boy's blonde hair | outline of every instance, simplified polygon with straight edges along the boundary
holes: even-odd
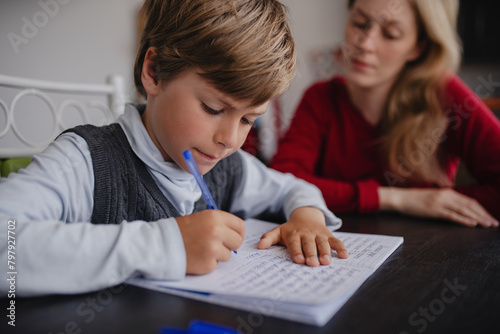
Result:
[[[252,105],[257,106],[283,93],[289,86],[295,74],[296,60],[295,45],[286,18],[286,11],[283,5],[275,0],[146,0],[142,9],[146,20],[134,69],[134,80],[138,92],[146,98],[146,93],[142,84],[141,75],[145,54],[150,47],[156,48],[152,59],[156,69],[156,81],[165,82],[174,78],[187,69],[194,69],[202,76],[207,79],[219,90],[239,99],[252,101]]]

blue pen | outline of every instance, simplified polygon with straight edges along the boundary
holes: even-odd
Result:
[[[219,210],[212,195],[207,185],[204,180],[198,167],[190,151],[187,150],[183,152],[183,156],[189,169],[194,177],[200,189],[209,209],[214,210]],[[236,254],[238,253],[235,250],[232,251]]]
[[[190,151],[187,150],[183,152],[183,155],[188,167],[195,179],[201,190],[203,196],[207,204],[209,209],[214,210],[219,210],[212,195],[207,185],[204,180],[198,167]]]

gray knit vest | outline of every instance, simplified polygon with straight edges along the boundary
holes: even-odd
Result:
[[[73,132],[85,139],[88,145],[91,154],[94,172],[94,206],[91,222],[95,224],[118,224],[124,221],[142,220],[150,222],[165,218],[180,216],[179,212],[165,196],[156,184],[143,161],[139,159],[133,151],[120,125],[116,123],[106,126],[98,127],[91,125],[78,126],[64,132]],[[211,171],[203,176],[219,208],[225,211],[229,211],[231,200],[241,181],[242,171],[242,162],[239,154],[234,154],[217,163]],[[195,204],[194,213],[209,208],[201,197]]]

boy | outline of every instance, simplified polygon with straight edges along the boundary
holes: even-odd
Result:
[[[295,262],[314,266],[331,263],[331,249],[337,250],[339,257],[348,257],[344,245],[329,232],[324,223],[340,225],[340,221],[327,209],[319,191],[314,187],[289,175],[281,174],[266,168],[255,158],[238,150],[256,119],[266,111],[268,101],[286,90],[293,77],[295,66],[295,51],[283,7],[278,1],[216,0],[147,0],[143,8],[147,19],[134,70],[136,88],[147,100],[146,105],[128,106],[116,124],[104,127],[80,126],[63,133],[45,152],[36,156],[28,168],[2,182],[0,189],[0,218],[4,223],[15,217],[19,276],[17,284],[19,295],[86,292],[115,285],[134,275],[157,279],[181,279],[187,274],[203,274],[214,270],[218,262],[230,260],[232,250],[238,249],[244,238],[244,218],[283,214],[288,222],[265,234],[257,247],[266,248],[277,243],[286,245]],[[221,210],[207,210],[199,189],[182,158],[182,151],[191,151]],[[1,256],[7,257],[7,245],[2,245]],[[8,289],[2,281],[1,291]]]

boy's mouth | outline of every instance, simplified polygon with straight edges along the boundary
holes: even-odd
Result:
[[[202,162],[214,163],[220,160],[221,158],[203,152],[198,149],[195,148],[195,150],[198,154],[199,158],[203,161],[200,162]]]

